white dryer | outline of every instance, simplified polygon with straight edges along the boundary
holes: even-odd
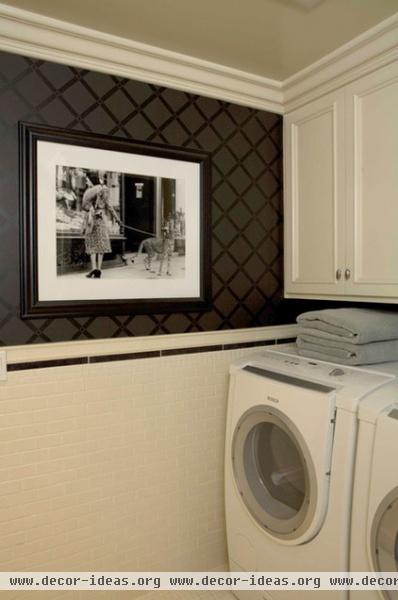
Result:
[[[351,529],[350,571],[381,571],[397,573],[398,569],[398,382],[393,382],[365,400],[361,405],[358,413],[359,425],[354,484]],[[374,591],[351,592],[350,597],[366,600],[398,600],[398,591]]]
[[[389,383],[394,378],[390,374],[342,366],[266,350],[231,366],[226,441],[225,472],[225,494],[227,533],[230,568],[234,571],[348,571],[350,514],[357,425],[357,410],[359,402],[372,391]],[[285,600],[286,591],[274,591],[269,594],[262,592],[238,592],[237,597],[253,600],[268,598]],[[294,592],[296,599],[308,598],[308,591]],[[348,592],[333,592],[336,598],[347,598]],[[330,592],[318,592],[317,597],[330,597]]]

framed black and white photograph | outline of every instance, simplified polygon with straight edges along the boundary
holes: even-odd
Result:
[[[22,317],[32,317],[138,313],[203,310],[209,307],[210,289],[210,178],[209,155],[205,152],[178,148],[44,126],[20,123],[20,134],[22,289]]]

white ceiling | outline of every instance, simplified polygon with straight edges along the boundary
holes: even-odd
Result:
[[[192,56],[277,80],[283,80],[327,54],[398,11],[398,0],[55,0],[5,0],[6,4],[86,27]]]

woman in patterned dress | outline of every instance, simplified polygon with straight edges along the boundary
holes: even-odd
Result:
[[[85,245],[86,253],[90,256],[91,264],[91,270],[85,277],[100,278],[103,259],[104,254],[112,252],[108,229],[105,219],[105,213],[109,212],[113,220],[120,224],[120,219],[108,200],[109,192],[109,188],[106,186],[101,178],[100,183],[88,188],[83,195],[83,209],[87,212],[85,234]]]

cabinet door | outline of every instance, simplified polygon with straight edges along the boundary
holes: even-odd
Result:
[[[285,159],[285,296],[290,297],[316,296],[342,294],[344,290],[344,276],[339,274],[344,271],[345,261],[344,239],[345,235],[344,194],[344,123],[343,118],[344,94],[341,90],[313,102],[285,116],[284,142]]]
[[[396,62],[349,85],[346,89],[347,175],[347,265],[351,272],[351,277],[346,282],[346,293],[350,295],[398,299],[398,63]]]

